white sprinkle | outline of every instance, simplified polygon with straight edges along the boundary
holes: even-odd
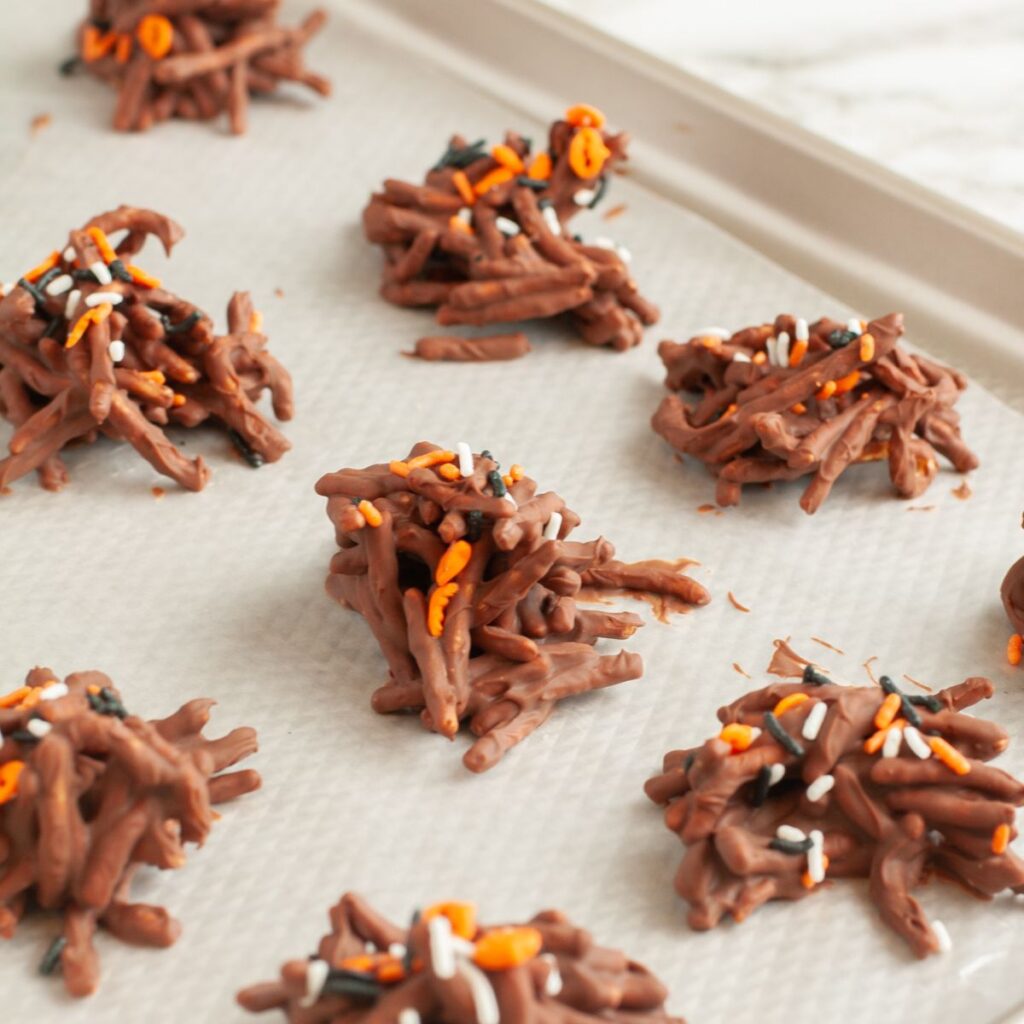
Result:
[[[783,824],[777,827],[776,834],[777,838],[791,842],[799,843],[804,841],[807,837],[806,833],[797,827],[787,824]]]
[[[779,333],[777,340],[777,353],[778,365],[782,367],[787,367],[789,363],[790,335],[787,332],[783,331]]]
[[[947,953],[951,951],[953,946],[952,939],[945,925],[940,920],[935,920],[931,922],[932,930],[937,940],[940,953]]]
[[[45,701],[60,699],[69,693],[69,689],[66,683],[60,682],[56,682],[42,689],[39,693],[39,699]]]
[[[11,292],[15,285],[12,283],[4,283],[0,285],[0,297],[7,296]]]
[[[542,953],[540,959],[547,964],[549,970],[544,985],[544,991],[546,995],[553,997],[557,996],[561,992],[563,985],[562,979],[555,956],[550,953]]]
[[[830,774],[824,774],[813,781],[806,789],[806,796],[809,801],[816,802],[826,795],[834,787],[835,781],[834,777]]]
[[[472,476],[474,469],[474,461],[472,451],[468,443],[463,441],[457,443],[457,452],[458,456],[460,473],[462,477],[467,477]]]
[[[847,330],[859,336],[862,332],[861,324],[859,319],[855,317],[851,317],[847,322]]]
[[[733,357],[733,362],[747,363],[751,363],[751,358],[747,353],[743,352],[736,352]]]
[[[557,539],[563,522],[563,517],[561,513],[557,511],[553,512],[545,527],[543,533],[543,539],[548,540]]]
[[[113,278],[109,269],[105,263],[101,261],[95,261],[88,268],[93,274],[99,284],[106,286],[113,282]]]
[[[472,224],[473,216],[471,208],[467,207],[461,207],[457,215],[465,224]]]
[[[120,304],[124,299],[123,293],[117,292],[109,292],[97,291],[86,297],[85,303],[87,307],[95,307],[105,302],[115,306]]]
[[[816,739],[820,731],[828,710],[827,704],[823,701],[818,701],[813,706],[804,721],[802,729],[802,734],[803,738],[812,741]]]
[[[76,289],[69,293],[65,306],[65,318],[70,319],[81,298],[81,294],[80,290]]]
[[[769,364],[773,366],[779,365],[778,360],[778,342],[776,338],[772,337],[767,339],[766,346]]]
[[[439,914],[431,919],[428,924],[431,966],[436,977],[443,980],[451,979],[454,975],[456,965],[454,948],[451,941],[452,937],[451,926],[447,917]]]
[[[108,349],[112,362],[116,364],[121,362],[124,358],[126,353],[125,343],[121,340],[111,341]]]
[[[515,236],[519,234],[521,230],[519,225],[514,221],[507,217],[499,216],[495,220],[496,227],[504,234],[508,236]]]
[[[75,261],[77,257],[77,252],[75,248],[69,245],[63,252],[63,258],[65,262],[71,263]]]
[[[809,341],[809,330],[807,321],[801,317],[796,319],[794,334],[797,341]]]
[[[898,756],[903,738],[903,730],[897,726],[891,726],[886,733],[881,752],[882,758],[894,758]]]
[[[368,940],[364,942],[364,951],[369,954],[376,953],[377,949],[376,944]]]
[[[605,236],[597,236],[591,243],[593,246],[604,249],[613,250],[616,248],[615,242],[611,239]]]
[[[510,503],[514,508],[518,508],[518,504],[515,498],[512,496],[510,492],[506,491],[506,493],[503,497],[506,501]]]
[[[585,188],[577,190],[572,199],[576,205],[583,207],[587,207],[594,201],[596,194],[595,190]]]
[[[403,959],[407,953],[407,947],[401,943],[391,943],[388,948],[388,954],[397,959]]]
[[[52,729],[51,723],[41,718],[33,718],[28,721],[26,728],[28,732],[38,739],[44,738]]]
[[[823,882],[825,877],[824,854],[824,836],[820,830],[812,830],[809,835],[812,845],[807,855],[808,873],[812,881],[816,884]]]
[[[629,249],[623,246],[616,247],[616,252],[622,262],[628,264],[632,262],[632,255]]]
[[[761,735],[762,731],[759,727],[751,726],[749,736],[751,744]]]
[[[783,764],[776,763],[771,766],[769,777],[769,787],[776,785],[785,777],[786,769]]]
[[[477,1024],[500,1024],[500,1013],[495,993],[490,981],[484,973],[468,960],[460,960],[457,965],[457,969],[467,982],[472,996]]]
[[[452,945],[455,953],[459,956],[472,958],[475,952],[475,943],[453,934],[452,939]]]
[[[300,1007],[311,1007],[319,997],[328,978],[330,967],[327,961],[320,959],[313,959],[307,963],[306,984],[306,994],[300,1001]]]
[[[420,1015],[416,1009],[411,1007],[407,1007],[399,1012],[397,1020],[397,1024],[421,1024],[421,1019]]]
[[[733,333],[722,327],[711,326],[695,332],[694,337],[715,337],[723,341],[729,340]]]
[[[553,206],[545,206],[542,210],[542,215],[545,222],[552,234],[558,235],[562,235],[562,228],[557,214]]]
[[[46,288],[46,293],[51,296],[57,296],[65,293],[71,289],[73,285],[73,278],[67,274],[62,274],[51,281]]]
[[[903,730],[903,738],[910,749],[919,759],[926,759],[932,756],[932,751],[929,745],[919,731],[913,725],[906,725]]]

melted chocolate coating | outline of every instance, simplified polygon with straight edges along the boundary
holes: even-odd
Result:
[[[683,1019],[669,1016],[664,1008],[667,990],[649,970],[619,951],[598,946],[587,931],[573,926],[561,911],[542,911],[521,926],[478,926],[472,904],[442,904],[414,916],[409,928],[399,927],[378,914],[357,896],[348,892],[330,912],[331,932],[324,936],[314,957],[290,961],[282,966],[280,980],[251,986],[238,993],[238,1002],[251,1013],[279,1009],[292,1024],[322,1024],[342,1020],[365,1024],[399,1021],[420,1024],[491,1024],[536,1021],[540,1024],[586,1024],[589,1020],[628,1024],[684,1024]],[[507,956],[496,960],[496,945]]]
[[[373,695],[373,706],[379,713],[419,710],[424,726],[451,739],[465,720],[477,739],[462,760],[471,771],[485,771],[549,717],[558,701],[571,695],[637,678],[642,674],[642,660],[635,654],[598,655],[593,648],[598,638],[627,639],[643,624],[637,615],[582,609],[576,600],[582,588],[659,593],[693,606],[708,603],[707,591],[669,563],[620,564],[609,541],[574,542],[566,539],[580,520],[554,492],[536,493],[536,483],[524,475],[503,477],[490,453],[473,456],[473,473],[464,479],[456,469],[454,454],[425,442],[415,445],[406,461],[329,473],[318,482],[341,549],[333,558],[326,586],[331,597],[362,614],[372,630],[390,667],[390,680]],[[464,563],[452,578],[444,570],[455,552]],[[431,632],[430,621],[440,608],[440,627]],[[369,526],[366,512],[380,523]],[[444,600],[444,587],[456,589]],[[546,524],[557,526],[545,535]]]
[[[192,700],[166,719],[147,721],[128,713],[110,679],[100,672],[77,672],[58,685],[51,670],[39,667],[28,674],[26,685],[0,699],[0,935],[10,938],[23,914],[32,906],[63,914],[63,932],[44,959],[44,974],[60,967],[67,992],[80,997],[95,992],[101,971],[92,939],[98,925],[129,943],[163,947],[175,943],[181,927],[163,907],[128,902],[131,880],[140,865],[179,869],[185,862],[185,842],[203,844],[217,816],[212,806],[259,788],[260,776],[253,770],[223,771],[257,750],[255,731],[243,727],[213,741],[202,736],[213,700]]]
[[[36,470],[43,488],[58,491],[69,479],[60,452],[70,444],[95,441],[100,434],[130,444],[158,471],[190,490],[202,490],[210,474],[202,458],[186,459],[161,428],[170,425],[191,428],[205,422],[219,422],[254,457],[269,463],[278,460],[291,445],[254,405],[269,390],[277,419],[289,420],[293,412],[292,383],[287,372],[270,353],[248,293],[236,292],[227,306],[228,334],[216,335],[210,317],[136,269],[131,262],[150,235],[158,238],[168,255],[184,233],[177,223],[153,211],[124,206],[93,218],[83,228],[70,232],[68,248],[50,258],[53,266],[33,284],[24,278],[0,299],[0,411],[16,428],[8,446],[11,454],[0,461],[0,487]],[[124,230],[126,236],[104,256],[99,239]],[[83,319],[105,311],[81,333]],[[115,359],[115,345],[124,349]]]
[[[836,321],[822,319],[810,325],[806,345],[800,349],[795,339],[796,319],[782,314],[772,323],[740,330],[724,341],[716,336],[699,336],[682,345],[665,340],[658,349],[667,370],[666,385],[671,391],[697,392],[702,397],[689,407],[677,393],[664,398],[651,424],[676,450],[703,461],[718,479],[716,498],[719,505],[738,505],[743,485],[812,477],[799,503],[808,514],[818,510],[841,473],[856,463],[887,460],[891,480],[899,496],[913,499],[928,488],[938,469],[937,455],[944,455],[960,473],[974,469],[979,462],[960,437],[958,416],[953,407],[967,382],[960,373],[899,347],[903,316],[894,313],[867,324],[871,345]],[[773,365],[772,352],[783,331],[790,337],[786,366]]]
[[[748,726],[764,730],[744,749],[725,732],[697,747],[668,753],[661,773],[646,782],[646,793],[665,808],[665,823],[687,847],[674,886],[690,906],[688,921],[694,929],[711,929],[727,914],[739,922],[768,899],[802,899],[820,887],[811,876],[810,838],[819,833],[828,878],[869,878],[871,896],[883,920],[903,938],[918,958],[939,951],[940,942],[911,891],[932,873],[954,880],[986,900],[1006,890],[1024,894],[1024,863],[1007,845],[1016,835],[1015,808],[1024,804],[1024,783],[985,763],[1005,749],[1009,738],[1000,726],[962,713],[963,709],[993,694],[991,681],[975,677],[928,698],[901,694],[895,727],[903,729],[896,754],[884,748],[876,718],[888,693],[900,693],[885,676],[882,688],[808,683],[772,683],[719,710],[723,727]],[[822,678],[806,668],[806,679]]]
[[[1015,631],[1019,634],[1024,634],[1024,556],[1011,566],[1004,579],[1001,588],[1001,597],[1008,618]]]

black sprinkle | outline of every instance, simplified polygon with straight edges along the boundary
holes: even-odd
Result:
[[[35,286],[40,292],[44,292],[48,284],[62,274],[61,267],[57,266],[52,268],[45,273],[35,282]]]
[[[198,310],[195,310],[177,324],[172,324],[166,314],[161,314],[161,319],[166,335],[183,333],[189,330],[202,318],[203,314]]]
[[[454,148],[449,145],[442,156],[432,169],[434,172],[448,167],[455,167],[461,169],[467,166],[484,155],[483,148],[486,143],[486,139],[480,139],[467,146]]]
[[[17,730],[9,734],[10,738],[22,744],[33,744],[39,742],[39,738],[27,730]]]
[[[538,191],[542,191],[548,188],[549,182],[539,179],[535,179],[525,175],[519,175],[516,180],[518,185]]]
[[[809,664],[804,667],[802,679],[805,685],[813,685],[817,686],[832,685],[831,679],[819,671],[812,665]]]
[[[757,807],[762,806],[766,799],[770,788],[771,780],[771,770],[770,766],[765,765],[760,770],[756,779],[754,791],[752,798],[752,806]]]
[[[582,244],[584,240],[582,235],[578,234],[574,234],[572,237],[575,242]]]
[[[769,843],[770,848],[789,854],[803,854],[807,852],[812,848],[813,844],[809,837],[801,841],[793,841],[775,837]]]
[[[33,299],[37,307],[45,306],[46,301],[46,297],[35,284],[28,282],[26,279],[22,278],[17,281],[17,286],[21,288],[29,294]]]
[[[879,678],[880,687],[888,694],[897,694],[901,699],[901,709],[908,722],[916,728],[921,728],[923,723],[914,706],[913,700],[901,690],[891,677],[884,675]]]
[[[588,205],[588,209],[594,209],[603,199],[609,187],[609,180],[607,175],[602,175],[598,180],[594,198]]]
[[[118,258],[112,261],[108,266],[113,277],[124,282],[130,283],[134,280],[131,275],[127,270],[122,260]]]
[[[833,349],[843,348],[861,335],[845,329],[838,329],[829,333],[827,337],[827,342]]]
[[[804,748],[786,730],[773,712],[767,711],[764,715],[764,723],[766,728],[772,735],[787,751],[795,756],[800,757],[804,756]]]
[[[76,268],[71,271],[71,274],[74,280],[79,281],[87,281],[93,283],[99,283],[98,279],[91,269],[85,268]]]
[[[928,695],[907,695],[906,699],[913,705],[924,707],[932,713],[936,713],[944,709],[944,703],[937,697]]]
[[[694,753],[690,753],[685,759],[683,767],[684,773],[688,773],[693,764],[695,760],[696,755]]]
[[[466,539],[472,542],[477,541],[481,536],[483,524],[483,513],[478,510],[471,510],[466,514],[467,528]]]
[[[232,442],[245,460],[252,468],[261,468],[265,463],[265,459],[261,454],[253,449],[239,432],[233,429],[228,429],[228,435]],[[359,499],[353,499],[353,503],[359,505]]]
[[[63,317],[59,315],[50,320],[45,329],[43,336],[45,337],[54,338],[63,322]]]
[[[377,999],[381,991],[381,985],[370,975],[338,968],[331,968],[321,991],[322,994],[343,995],[371,1000]]]
[[[406,951],[403,960],[403,965],[406,975],[412,975],[413,952],[411,938],[412,931],[419,922],[421,915],[420,909],[415,909],[411,917],[406,943]]]
[[[68,77],[75,73],[83,60],[77,55],[72,55],[61,62],[58,66],[58,71],[61,76]]]
[[[87,693],[87,699],[91,709],[100,714],[117,717],[122,720],[128,716],[128,712],[118,697],[107,687],[103,687],[96,693]]]
[[[542,210],[548,208],[553,208],[554,204],[552,200],[548,198],[543,198],[538,201],[538,207]]]
[[[62,935],[55,938],[46,951],[39,965],[39,973],[45,976],[52,975],[60,965],[60,963],[63,951],[67,944],[67,939]]]
[[[500,498],[505,497],[507,490],[504,480],[498,470],[492,470],[488,475],[488,479],[495,497]]]

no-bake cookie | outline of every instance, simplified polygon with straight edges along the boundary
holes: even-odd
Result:
[[[328,474],[317,483],[341,548],[331,561],[327,593],[365,617],[390,668],[390,679],[372,697],[377,712],[420,711],[424,726],[451,739],[464,721],[477,738],[462,760],[471,771],[485,771],[547,719],[561,698],[640,677],[642,659],[634,653],[598,654],[594,647],[599,638],[627,639],[643,624],[636,614],[580,608],[581,592],[630,590],[663,597],[682,606],[706,604],[709,594],[675,564],[663,562],[622,563],[615,560],[613,546],[603,538],[583,543],[567,539],[580,520],[555,492],[541,492],[518,464],[503,471],[489,451],[475,454],[462,442],[455,451],[419,442],[405,459]]]
[[[866,324],[855,319],[844,324],[825,318],[812,323],[784,314],[773,322],[733,332],[712,328],[681,344],[665,340],[658,349],[667,371],[666,385],[673,393],[663,400],[653,419],[653,428],[680,453],[700,460],[717,478],[716,500],[720,506],[738,505],[743,486],[811,477],[799,503],[810,514],[821,506],[841,473],[860,462],[886,461],[892,483],[899,496],[912,499],[925,491],[938,471],[938,455],[946,457],[960,473],[976,468],[978,461],[961,437],[955,404],[967,383],[962,374],[900,346],[902,315],[892,314]],[[697,393],[697,402],[688,405],[679,392]]]
[[[274,94],[282,82],[296,82],[323,96],[330,95],[330,82],[304,67],[303,49],[327,20],[323,10],[315,10],[295,29],[277,24],[278,0],[89,0],[89,14],[77,32],[77,56],[64,65],[68,73],[80,64],[90,73],[111,84],[119,92],[112,125],[119,131],[141,131],[170,118],[211,120],[226,112],[232,133],[245,132],[250,98]]]
[[[101,967],[92,939],[98,926],[128,943],[162,947],[174,944],[181,930],[177,921],[162,907],[130,902],[130,884],[139,867],[180,868],[185,862],[185,843],[203,843],[217,817],[214,806],[260,787],[255,770],[223,771],[256,750],[255,731],[242,727],[217,740],[202,736],[214,701],[193,699],[167,718],[148,721],[128,712],[110,678],[96,671],[74,673],[60,683],[48,668],[29,671],[25,685],[0,697],[0,934],[9,939],[23,915],[32,910],[52,911],[63,916],[63,930],[46,952],[39,970],[48,975],[60,969],[67,992],[75,996],[89,995],[98,985]]]
[[[493,147],[455,135],[420,185],[389,178],[363,211],[365,237],[382,248],[385,259],[381,295],[395,304],[436,308],[438,324],[480,326],[568,315],[580,336],[589,344],[625,350],[640,343],[644,326],[657,322],[658,310],[638,292],[629,270],[630,253],[609,239],[598,236],[588,242],[570,232],[570,222],[578,211],[598,205],[614,170],[626,157],[628,136],[607,131],[603,114],[592,107],[578,104],[552,124],[545,147],[513,131]],[[474,358],[508,358],[527,349],[485,344]]]
[[[665,808],[665,823],[687,847],[675,879],[676,890],[690,905],[688,921],[694,929],[711,929],[727,914],[740,922],[769,899],[798,899],[818,891],[829,878],[868,878],[870,895],[885,923],[902,937],[918,958],[947,949],[952,939],[940,921],[929,922],[911,891],[934,874],[955,881],[984,900],[1008,890],[1024,894],[1024,863],[1008,846],[1016,836],[1015,809],[1024,803],[1024,783],[988,763],[1008,746],[1007,732],[997,724],[965,714],[965,710],[994,693],[990,680],[975,677],[931,695],[908,695],[884,675],[879,686],[838,686],[809,664],[799,682],[775,682],[720,709],[721,731],[700,746],[668,753],[661,773],[646,782],[647,796]]]
[[[1007,659],[1014,667],[1021,664],[1024,647],[1024,556],[1013,564],[1004,578],[1001,588],[1001,599],[1008,618],[1014,631],[1007,644]]]
[[[283,964],[279,980],[249,987],[239,993],[238,1002],[253,1013],[280,1009],[293,1024],[347,1020],[356,1022],[395,1021],[402,1024],[481,1024],[534,1020],[547,1024],[585,1024],[594,1020],[630,1024],[684,1024],[665,1010],[666,989],[650,971],[620,951],[598,946],[588,932],[573,925],[560,911],[542,911],[522,925],[479,925],[473,903],[445,902],[415,913],[407,928],[392,924],[356,895],[349,893],[330,912],[331,932],[323,937],[315,955]]]
[[[71,231],[67,244],[0,291],[0,412],[15,426],[7,457],[0,461],[0,487],[36,470],[43,488],[59,490],[69,478],[60,452],[72,444],[95,441],[100,435],[130,444],[158,471],[190,490],[201,490],[210,475],[202,458],[187,459],[164,433],[167,425],[190,428],[206,422],[221,424],[249,464],[277,461],[290,447],[289,443],[255,406],[264,391],[269,391],[277,419],[288,420],[293,414],[292,384],[287,372],[268,351],[261,318],[246,292],[235,293],[227,306],[228,333],[217,334],[210,316],[164,288],[160,281],[132,262],[150,234],[158,238],[168,255],[184,233],[175,222],[153,211],[123,206]]]

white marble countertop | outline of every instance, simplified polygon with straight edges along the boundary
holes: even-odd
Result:
[[[804,0],[732,0],[700,6],[665,0],[550,0],[551,4],[755,102],[1017,230],[1024,231],[1024,6],[1015,0],[860,0],[855,4],[812,4]]]

